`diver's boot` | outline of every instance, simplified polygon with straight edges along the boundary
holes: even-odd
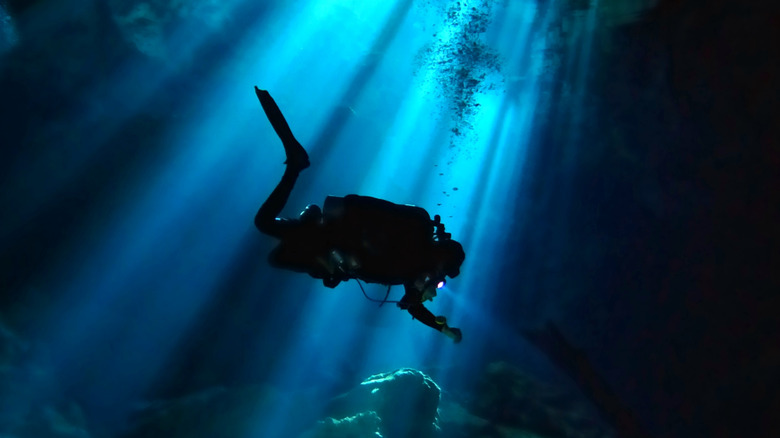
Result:
[[[295,138],[292,133],[285,119],[277,105],[267,90],[262,90],[255,86],[256,94],[270,123],[283,144],[287,158],[285,162],[289,169],[299,172],[307,168],[310,164],[307,152]]]

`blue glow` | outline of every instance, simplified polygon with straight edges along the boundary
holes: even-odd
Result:
[[[56,291],[55,310],[38,316],[34,324],[43,334],[49,355],[61,374],[87,387],[85,392],[94,405],[128,405],[149,395],[221,384],[209,373],[262,383],[280,391],[303,391],[314,399],[305,419],[316,418],[334,389],[356,378],[403,367],[440,370],[440,384],[473,379],[473,370],[482,365],[486,339],[503,336],[514,361],[528,359],[517,334],[507,332],[507,322],[492,319],[491,310],[507,293],[530,294],[534,291],[504,291],[499,280],[510,228],[521,225],[529,204],[521,196],[532,161],[533,130],[545,103],[541,88],[549,15],[539,13],[536,1],[459,1],[425,8],[425,2],[334,0],[251,3],[236,0],[219,4],[220,14],[133,10],[116,18],[126,39],[140,53],[112,69],[109,83],[118,90],[134,90],[126,96],[99,86],[85,90],[84,101],[92,102],[67,119],[90,133],[81,148],[68,151],[60,165],[19,208],[14,230],[54,203],[69,184],[84,184],[81,175],[99,173],[104,161],[118,160],[100,188],[89,188],[96,198],[80,215],[48,257],[39,285]],[[356,193],[424,207],[431,215],[440,214],[447,230],[467,251],[459,277],[436,284],[448,291],[426,307],[466,333],[460,346],[389,303],[382,305],[364,299],[354,279],[331,290],[306,275],[271,269],[265,259],[277,241],[256,231],[251,223],[256,210],[282,177],[284,151],[252,91],[255,85],[271,91],[295,134],[311,155],[311,167],[302,173],[282,215],[293,218],[309,202],[322,203],[326,196]],[[281,395],[277,404],[258,407],[246,436],[284,436],[299,425],[289,411],[299,408],[294,398]],[[576,30],[584,36],[581,58],[575,87],[583,87],[594,14]],[[12,169],[8,181],[23,181],[32,167],[44,174],[50,159]],[[9,46],[11,26],[0,7],[0,52]],[[172,15],[178,17],[157,33],[138,25]],[[367,284],[365,293],[378,301],[385,295],[385,286]],[[128,142],[121,158],[111,156],[116,142]],[[400,300],[404,287],[396,285],[387,299]],[[470,29],[477,9],[485,29]],[[232,16],[247,9],[258,15],[253,20]],[[45,132],[53,138],[60,128],[52,124]],[[239,29],[230,27],[235,20],[252,25]]]

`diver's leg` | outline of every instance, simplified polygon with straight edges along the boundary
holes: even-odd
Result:
[[[266,200],[259,209],[254,220],[254,224],[260,232],[276,237],[281,237],[285,229],[288,221],[277,219],[285,205],[299,175],[299,171],[288,164],[280,181]]]
[[[262,205],[256,214],[254,222],[256,227],[262,232],[279,238],[284,231],[287,221],[278,218],[288,199],[300,172],[309,166],[308,154],[294,137],[283,115],[273,99],[266,90],[261,90],[255,87],[256,94],[262,106],[267,117],[283,144],[287,158],[285,162],[286,168],[281,180],[268,198]]]
[[[309,163],[308,155],[305,150],[295,138],[292,133],[283,115],[274,100],[266,90],[261,90],[255,86],[255,92],[261,104],[268,119],[284,146],[287,158],[285,162],[288,166],[292,166],[300,171],[308,167]]]

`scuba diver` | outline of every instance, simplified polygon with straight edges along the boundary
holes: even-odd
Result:
[[[422,323],[445,334],[457,343],[462,339],[461,330],[447,325],[446,318],[434,315],[422,304],[436,296],[437,289],[443,286],[446,277],[455,278],[465,257],[462,246],[446,233],[438,215],[432,221],[426,210],[415,206],[395,204],[385,200],[365,196],[349,195],[343,197],[327,196],[322,208],[310,203],[300,214],[298,219],[280,218],[279,214],[285,205],[300,173],[310,165],[307,152],[295,138],[276,103],[267,91],[255,88],[256,94],[271,125],[282,142],[286,155],[285,170],[281,180],[257,212],[254,222],[259,231],[281,240],[269,256],[269,263],[274,267],[305,273],[322,280],[326,287],[335,288],[340,282],[353,279],[388,285],[388,295],[390,285],[403,285],[406,293],[396,304]]]

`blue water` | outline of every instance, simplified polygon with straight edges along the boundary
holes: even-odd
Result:
[[[2,229],[4,359],[14,373],[42,369],[38,378],[13,377],[4,397],[15,400],[17,408],[74,400],[91,420],[95,437],[123,429],[134,409],[152,400],[172,399],[219,387],[269,386],[285,393],[306,393],[310,418],[325,410],[328,400],[371,375],[406,367],[428,372],[445,392],[468,398],[488,363],[508,362],[542,381],[584,397],[560,367],[521,335],[553,320],[617,389],[627,404],[658,424],[674,424],[650,407],[652,397],[669,403],[676,382],[648,362],[658,352],[672,358],[665,335],[652,334],[652,324],[686,324],[662,273],[682,266],[672,242],[687,234],[669,223],[688,221],[692,214],[683,196],[673,200],[656,178],[664,171],[663,154],[635,150],[632,141],[651,143],[626,116],[624,129],[605,120],[610,84],[603,61],[615,52],[610,32],[633,21],[654,2],[439,0],[202,1],[183,4],[109,1],[75,7],[44,1],[10,16],[0,5],[0,63],[3,85]],[[353,280],[329,290],[307,275],[270,268],[265,258],[277,242],[253,228],[254,213],[283,175],[284,150],[255,97],[253,86],[269,90],[311,158],[282,214],[294,218],[307,204],[353,193],[419,206],[440,217],[467,254],[460,272],[427,307],[464,332],[459,345],[395,307],[367,301]],[[281,395],[277,403],[253,416],[255,436],[279,436],[305,428],[288,413],[301,407]],[[707,187],[685,179],[672,189],[706,200]],[[670,122],[654,130],[661,139],[689,132]],[[647,389],[654,377],[672,389],[660,395]],[[384,297],[384,286],[366,285],[367,295]],[[401,299],[402,287],[394,287],[389,299]],[[642,92],[625,91],[639,100]]]

